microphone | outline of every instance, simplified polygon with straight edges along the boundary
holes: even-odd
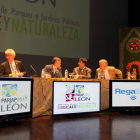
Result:
[[[39,77],[36,71],[31,64],[30,66],[35,73],[35,75],[30,76],[32,77]]]
[[[30,66],[35,73],[37,74],[36,70],[34,69],[32,65],[30,65]]]

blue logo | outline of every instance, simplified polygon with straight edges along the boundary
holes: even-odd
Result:
[[[136,100],[137,96],[133,94],[140,94],[140,90],[138,89],[132,90],[126,89],[128,90],[122,90],[118,88],[115,89],[115,94],[120,94],[131,95],[130,98],[132,100]]]
[[[130,98],[131,100],[135,100],[137,97],[134,95],[133,94]]]
[[[127,94],[125,95],[135,94],[136,93],[135,90],[122,90],[118,88],[116,89],[115,90],[115,94],[119,93],[120,94]]]
[[[75,90],[76,93],[84,93],[84,85],[76,85]]]
[[[17,96],[17,84],[3,84],[2,87],[2,96],[5,97],[12,97]]]

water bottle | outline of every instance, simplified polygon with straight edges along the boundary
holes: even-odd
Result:
[[[128,72],[128,78],[130,81],[131,78],[131,74],[129,70]]]
[[[98,74],[98,79],[102,78],[101,77],[100,78],[101,74],[99,69]]]
[[[45,71],[43,67],[41,73],[41,78],[45,78]]]
[[[66,68],[65,73],[65,78],[68,78],[68,70]]]

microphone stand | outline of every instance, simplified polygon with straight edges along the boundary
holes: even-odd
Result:
[[[31,77],[39,77],[36,71],[31,64],[30,66],[35,73],[34,75],[30,76]]]

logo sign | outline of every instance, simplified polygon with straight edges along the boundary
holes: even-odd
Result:
[[[66,89],[65,100],[67,102],[75,100],[74,99],[75,93],[74,95],[75,91],[75,85],[66,85]]]
[[[112,106],[115,107],[127,107],[140,106],[140,82],[138,81],[132,81],[120,80],[118,81],[112,81]]]
[[[66,102],[75,101],[75,102],[80,101],[88,101],[86,100],[90,101],[90,93],[84,93],[84,85],[66,85],[66,89],[65,100]]]
[[[66,85],[66,93],[75,93],[75,85]]]
[[[31,81],[25,81],[13,80],[9,79],[11,80],[0,80],[0,115],[12,114],[24,112],[30,112],[31,90]]]
[[[135,100],[137,97],[134,95],[133,94],[130,98],[131,100]]]
[[[73,101],[74,101],[74,98],[75,94],[71,93],[68,94],[67,93],[65,97],[66,101],[65,99],[66,102]]]
[[[5,97],[12,97],[17,96],[17,84],[3,84],[2,87],[2,96]]]
[[[79,81],[81,82],[75,81],[54,81],[53,100],[53,114],[62,114],[86,112],[92,112],[99,111],[100,109],[100,82],[91,82]]]
[[[62,114],[75,113],[86,112],[90,112],[99,111],[100,109],[100,82],[91,82],[79,81],[81,82],[75,81],[54,81],[53,99],[53,114]]]
[[[137,98],[136,94],[140,94],[140,90],[138,89],[133,90],[127,89],[128,90],[123,90],[119,88],[116,88],[115,90],[115,94],[121,94],[130,95],[130,99],[132,100],[136,100]]]
[[[76,93],[84,93],[84,85],[76,85],[75,89]]]

